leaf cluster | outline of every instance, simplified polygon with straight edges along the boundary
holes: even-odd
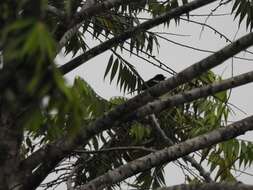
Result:
[[[246,20],[246,28],[252,30],[253,26],[253,4],[251,0],[235,0],[232,9],[232,13],[235,13],[235,17],[233,18],[239,18],[239,23],[240,25],[245,18]]]

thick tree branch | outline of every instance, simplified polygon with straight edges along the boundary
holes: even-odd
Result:
[[[196,0],[182,6],[172,9],[166,13],[165,13],[160,16],[145,22],[144,22],[138,26],[131,29],[109,40],[99,45],[80,55],[70,61],[61,66],[60,69],[64,75],[65,74],[73,70],[85,62],[98,55],[102,53],[116,45],[123,42],[131,37],[137,33],[141,31],[147,30],[152,28],[181,15],[189,12],[203,6],[215,1],[216,0]]]
[[[161,99],[156,100],[153,102],[149,103],[136,111],[137,112],[131,113],[129,117],[127,117],[127,120],[131,120],[137,118],[141,118],[147,115],[154,113],[158,113],[165,109],[175,107],[173,106],[181,105],[181,104],[209,96],[222,91],[230,89],[247,84],[248,83],[253,82],[253,71],[246,73],[230,78],[226,80],[205,86],[200,88],[196,88],[173,96],[168,95],[168,97],[161,97]]]
[[[79,133],[75,139],[64,138],[54,143],[48,145],[42,148],[35,152],[25,160],[22,164],[22,168],[28,168],[28,170],[32,170],[42,163],[44,160],[48,166],[50,161],[54,160],[54,158],[63,158],[72,151],[80,145],[85,143],[89,138],[114,125],[127,115],[131,113],[148,102],[152,101],[156,98],[182,84],[189,81],[205,72],[214,67],[220,64],[224,61],[253,44],[253,33],[250,33],[212,55],[211,55],[197,63],[187,68],[176,75],[161,83],[149,89],[145,92],[129,100],[125,103],[117,107],[113,110],[103,116],[99,118],[93,123],[89,126],[85,127],[83,131]]]
[[[226,127],[215,130],[204,135],[199,136],[194,138],[178,144],[154,153],[148,155],[133,161],[121,166],[114,170],[110,171],[86,184],[79,187],[78,190],[97,190],[116,183],[121,181],[136,174],[147,170],[167,162],[175,160],[188,154],[204,148],[206,148],[216,144],[236,137],[243,134],[248,131],[253,129],[253,116],[251,116]]]
[[[209,183],[207,184],[194,184],[188,185],[186,184],[178,185],[170,187],[164,187],[156,189],[157,190],[252,190],[253,188],[253,186],[252,185],[248,185],[239,183],[235,184],[217,183]]]

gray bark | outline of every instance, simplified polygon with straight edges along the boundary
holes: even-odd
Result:
[[[189,185],[185,184],[173,186],[171,187],[164,187],[156,189],[157,190],[252,190],[253,188],[253,186],[251,185],[247,185],[239,183],[232,184],[220,183],[210,183],[208,184],[199,184]]]
[[[236,137],[243,134],[248,131],[253,129],[253,116],[244,119],[226,127],[215,130],[211,132],[194,138],[186,141],[164,149],[140,158],[119,167],[113,170],[108,172],[101,176],[96,178],[88,183],[77,188],[79,190],[97,190],[105,188],[106,186],[110,186],[127,178],[141,172],[145,171],[154,167],[155,166],[175,160],[188,154],[201,149],[209,147],[216,144]]]
[[[131,114],[130,114],[129,118],[141,118],[152,113],[158,113],[165,109],[171,108],[178,105],[195,100],[206,97],[225,90],[230,89],[247,84],[248,83],[253,82],[253,71],[246,73],[231,78],[226,80],[209,85],[200,88],[196,88],[173,96],[167,95],[167,97],[162,97],[161,100],[159,99],[147,104]]]

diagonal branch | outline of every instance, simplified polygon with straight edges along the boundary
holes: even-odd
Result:
[[[248,185],[240,183],[234,183],[230,184],[226,183],[211,183],[207,184],[185,184],[177,185],[169,187],[163,187],[155,189],[157,190],[252,190],[253,188],[253,186],[252,185]]]
[[[117,36],[116,36],[109,40],[99,45],[80,55],[68,62],[63,65],[59,68],[62,72],[64,74],[68,73],[89,60],[94,57],[102,53],[116,45],[123,42],[131,37],[140,31],[147,30],[152,28],[179,16],[188,12],[196,9],[203,6],[215,1],[216,0],[196,0],[182,6],[172,9],[166,13],[162,14],[162,15],[148,21],[144,22],[141,24]]]
[[[89,151],[83,150],[75,150],[76,153],[81,153],[92,154],[96,154],[107,153],[113,151],[117,152],[122,151],[141,150],[139,151],[154,152],[158,150],[156,150],[151,148],[147,148],[142,146],[118,146],[120,147],[105,148],[98,150]]]
[[[140,158],[119,167],[100,176],[100,177],[96,178],[85,185],[80,186],[79,190],[97,190],[116,183],[121,181],[138,173],[145,171],[154,167],[170,161],[173,161],[188,154],[201,149],[206,148],[221,142],[229,140],[243,134],[248,131],[253,129],[253,116],[249,116],[251,117],[246,118],[226,127],[218,129],[208,133],[191,139],[186,141],[164,149]]]
[[[137,118],[141,118],[147,115],[154,113],[158,113],[165,109],[180,105],[184,103],[191,102],[191,101],[206,97],[222,91],[244,85],[248,83],[253,82],[253,71],[251,71],[228,79],[223,81],[208,85],[200,88],[196,88],[186,92],[174,95],[175,96],[164,97],[148,104],[142,107],[135,112],[130,114],[130,116],[126,118],[128,119],[126,120]]]

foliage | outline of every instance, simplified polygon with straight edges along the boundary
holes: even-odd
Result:
[[[232,12],[235,12],[235,18],[239,17],[239,23],[240,25],[245,18],[246,20],[246,26],[248,29],[249,27],[251,31],[253,27],[253,5],[251,0],[235,0],[232,8]]]
[[[0,50],[3,61],[3,66],[0,70],[0,89],[1,93],[0,102],[1,111],[10,115],[11,119],[21,133],[20,147],[20,160],[27,158],[37,149],[62,139],[67,136],[67,143],[72,140],[95,121],[102,118],[112,110],[125,103],[129,99],[124,97],[114,97],[108,100],[101,98],[88,83],[80,77],[76,77],[72,85],[67,82],[55,62],[55,58],[61,51],[57,45],[63,35],[79,23],[73,23],[72,18],[76,18],[76,14],[86,3],[80,0],[70,1],[42,0],[38,1],[26,0],[19,1],[3,1],[0,6]],[[84,184],[93,179],[128,162],[133,161],[154,151],[162,149],[170,145],[163,142],[152,126],[149,117],[144,117],[132,122],[119,120],[117,124],[98,134],[88,131],[93,136],[80,147],[69,154],[69,158],[75,162],[70,168],[75,168],[74,186],[78,186]],[[101,44],[133,28],[143,22],[138,16],[147,14],[150,19],[158,17],[172,9],[188,3],[188,0],[176,1],[143,0],[139,2],[122,4],[95,16],[85,18],[79,28],[64,46],[64,54],[74,57],[81,53],[88,52],[90,45],[87,39],[92,35],[92,43],[97,42]],[[169,108],[156,115],[166,136],[175,144],[225,126],[231,109],[228,104],[229,96],[227,91],[222,91],[207,98],[198,100],[175,107]],[[143,58],[145,54],[148,60],[154,59],[155,50],[160,51],[158,36],[154,33],[149,31],[140,31],[129,39],[110,48],[111,52],[104,75],[104,79],[109,78],[110,83],[115,79],[122,93],[140,94],[143,81],[134,64],[122,56],[123,52]],[[253,158],[252,143],[236,139],[234,139],[203,150],[196,153],[200,158],[200,164],[206,159],[211,172],[215,177],[215,181],[236,181],[232,169],[244,168],[252,164]],[[152,189],[165,185],[164,169],[169,163],[164,163],[149,170],[138,174],[133,182],[127,185],[141,189]],[[210,71],[178,87],[169,92],[166,97],[221,81],[221,77]],[[239,17],[239,24],[246,16],[246,26],[252,28],[252,1],[236,0],[231,12],[236,12],[235,17]],[[188,182],[201,181],[194,174],[188,178]],[[170,19],[164,23],[167,28],[170,26]],[[176,16],[175,21],[179,25],[180,18]],[[56,12],[47,10],[51,5]],[[186,17],[190,18],[190,14],[186,13]],[[57,181],[49,186],[57,185]],[[122,184],[117,184],[120,188]]]

